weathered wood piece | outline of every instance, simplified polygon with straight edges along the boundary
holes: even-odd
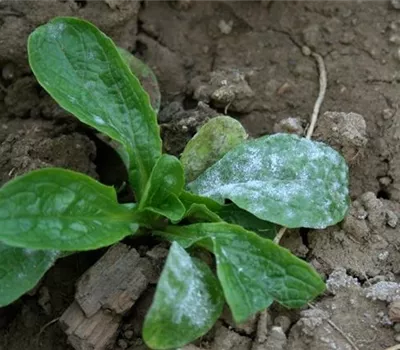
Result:
[[[59,321],[62,328],[68,336],[68,341],[75,350],[106,350],[114,343],[118,333],[118,329],[122,318],[122,316],[113,314],[104,310],[99,310],[96,314],[89,318],[85,316],[86,315],[75,300],[63,314]]]
[[[115,342],[123,314],[129,310],[151,282],[159,277],[153,266],[151,259],[147,257],[142,258],[135,249],[131,249],[123,244],[117,244],[109,249],[93,266],[84,273],[78,282],[74,301],[64,313],[60,319],[61,326],[67,335],[69,343],[77,350],[106,350]]]
[[[148,267],[135,249],[129,249],[129,247],[123,244],[117,244],[109,249],[106,254],[87,271],[82,275],[77,284],[77,289],[74,297],[88,318],[95,314],[102,308],[117,314],[122,314],[129,310],[145,289],[147,288],[149,281],[143,270]]]

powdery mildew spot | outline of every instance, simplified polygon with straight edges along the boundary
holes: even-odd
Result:
[[[213,300],[206,285],[204,283],[204,277],[201,270],[197,268],[193,261],[187,253],[178,255],[180,256],[172,263],[168,265],[167,273],[169,276],[162,281],[162,288],[165,292],[167,298],[164,302],[173,306],[172,322],[176,324],[181,324],[182,322],[189,323],[194,326],[200,328],[206,326],[210,321],[210,315],[214,310],[216,306],[213,305]],[[178,286],[185,286],[185,290],[175,287]],[[169,284],[170,281],[174,281],[174,285]],[[188,276],[189,272],[193,276]],[[182,250],[182,248],[177,248]]]
[[[65,24],[63,23],[51,23],[51,25],[48,25],[48,32],[50,37],[54,39],[58,39],[62,34],[65,28]]]
[[[347,210],[348,184],[348,168],[343,158],[333,149],[322,143],[309,140],[294,135],[282,134],[276,134],[247,142],[238,146],[189,185],[189,189],[198,194],[209,197],[221,202],[225,199],[229,199],[244,209],[263,219],[290,227],[307,227],[322,228],[340,221]]]

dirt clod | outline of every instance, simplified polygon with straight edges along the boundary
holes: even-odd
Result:
[[[327,274],[340,267],[350,270],[358,278],[365,279],[365,276],[373,277],[390,273],[398,273],[400,254],[396,247],[400,242],[400,237],[396,234],[396,230],[388,222],[393,213],[398,213],[397,204],[390,201],[379,199],[374,193],[368,192],[352,203],[348,214],[341,226],[333,226],[323,231],[313,231],[308,235],[310,254],[311,258],[316,258],[320,265],[320,269]]]
[[[215,337],[214,342],[211,348],[213,350],[251,350],[251,339],[247,337],[239,335],[239,334],[221,325],[217,328]]]
[[[250,335],[254,334],[256,330],[257,324],[258,316],[257,314],[252,317],[250,317],[247,321],[240,324],[236,324],[233,319],[232,315],[228,307],[226,306],[223,311],[223,313],[221,317],[232,329],[241,334]]]
[[[353,345],[347,340],[349,339],[361,349],[366,350],[376,350],[375,342],[379,342],[383,349],[392,345],[393,330],[387,327],[388,323],[387,310],[385,302],[370,299],[365,297],[363,288],[351,277],[345,275],[344,270],[339,270],[329,277],[328,284],[335,294],[320,301],[313,309],[302,311],[300,320],[291,329],[289,335],[288,348],[299,350],[330,350],[334,349],[353,350]],[[371,342],[371,329],[375,329],[373,337]]]
[[[367,129],[364,117],[357,113],[329,112],[325,112],[319,119],[314,135],[315,138],[323,141],[329,144],[343,155],[347,162],[352,163],[367,145]]]
[[[38,295],[39,293],[38,302],[38,303],[42,308],[47,315],[51,315],[52,311],[51,300],[49,291],[47,287],[46,286],[42,286],[39,290]]]
[[[193,90],[193,97],[198,101],[209,103],[218,108],[224,108],[237,112],[249,112],[250,105],[255,94],[249,85],[246,79],[246,74],[237,69],[233,70],[223,70],[211,72],[208,77],[204,78],[203,76],[195,78],[191,82],[191,87]]]
[[[185,110],[181,103],[172,103],[164,109],[161,113],[163,120],[169,120],[165,123],[161,123],[161,133],[164,143],[163,145],[166,151],[171,154],[178,155],[183,151],[184,147],[191,138],[203,124],[209,120],[209,119],[218,115],[218,113],[203,102],[199,102],[195,109]]]
[[[286,336],[284,332],[280,326],[273,326],[270,331],[267,340],[265,344],[253,346],[252,350],[283,350],[285,349],[287,344],[287,340]]]
[[[398,10],[399,8],[400,10],[400,1],[398,0],[392,0],[390,1],[393,8]]]
[[[379,300],[388,302],[392,302],[396,301],[397,303],[392,305],[398,306],[400,298],[400,284],[395,282],[389,282],[383,281],[375,284],[365,289],[365,293],[366,297],[375,300]]]
[[[29,120],[25,121],[16,121],[19,125],[19,130],[14,132],[10,131],[3,141],[0,134],[0,167],[2,171],[0,174],[0,183],[4,182],[16,176],[27,172],[31,170],[47,167],[62,167],[73,170],[82,172],[97,178],[96,168],[94,161],[96,153],[96,149],[94,144],[87,136],[74,132],[71,133],[66,127],[57,127],[51,122],[42,122],[33,124]],[[65,134],[58,135],[56,134],[64,129]]]
[[[392,322],[400,322],[400,297],[399,295],[399,300],[396,300],[390,303],[389,307],[389,311],[388,313],[389,317]]]
[[[304,134],[304,130],[302,121],[298,118],[288,117],[290,118],[283,119],[274,125],[274,133],[286,133],[295,134],[301,136],[305,135]]]
[[[285,334],[289,329],[291,324],[291,319],[288,317],[284,315],[280,315],[274,319],[274,325],[281,327],[281,328]]]

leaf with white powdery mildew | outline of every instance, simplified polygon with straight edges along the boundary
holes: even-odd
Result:
[[[5,306],[16,300],[22,295],[36,286],[45,273],[54,263],[59,256],[58,251],[53,251],[33,250],[13,247],[0,243],[0,307]]]
[[[131,71],[112,40],[90,23],[77,18],[59,17],[38,28],[29,36],[28,45],[29,62],[34,75],[47,92],[54,98],[61,107],[73,114],[80,120],[107,135],[124,146],[128,159],[124,159],[129,168],[129,178],[139,199],[156,161],[161,155],[161,140],[156,115],[150,104],[149,97]]]
[[[342,220],[348,209],[348,167],[342,156],[327,145],[288,134],[275,134],[246,142],[241,144],[227,154],[219,161],[188,185],[189,190],[199,195],[211,198],[221,203],[227,198],[241,208],[248,211],[261,219],[291,228],[303,227],[316,228],[324,228]]]
[[[227,303],[230,307],[235,321],[241,323],[257,312],[267,308],[274,300],[287,307],[301,307],[324,291],[325,287],[321,277],[310,265],[293,255],[286,249],[239,226],[225,223],[204,223],[185,226],[172,226],[161,232],[154,233],[171,241],[175,241],[185,248],[189,247],[194,244],[205,248],[215,254],[217,263],[217,273],[223,289]]]
[[[153,302],[147,315],[143,327],[143,339],[151,349],[168,349],[180,347],[203,335],[210,330],[222,312],[224,301],[222,291],[218,281],[206,264],[190,256],[178,243],[174,242],[171,247],[165,266],[159,281]]]
[[[135,232],[138,228],[138,224],[134,222],[134,213],[130,208],[118,203],[114,188],[103,185],[86,175],[63,169],[47,168],[34,171],[16,178],[10,181],[0,188],[0,241],[12,246],[24,248],[69,251],[90,250],[110,245]]]

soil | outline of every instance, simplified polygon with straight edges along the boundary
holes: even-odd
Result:
[[[282,244],[313,264],[328,280],[328,291],[309,307],[302,310],[286,310],[277,305],[243,325],[235,325],[226,311],[210,333],[185,349],[240,350],[302,350],[355,349],[378,350],[385,349],[400,342],[399,306],[400,282],[400,111],[399,85],[400,51],[400,8],[398,1],[360,2],[296,2],[264,1],[200,2],[181,0],[168,2],[107,0],[95,1],[52,0],[48,1],[0,1],[0,184],[29,170],[49,166],[59,166],[87,173],[108,184],[121,185],[126,177],[114,152],[91,130],[60,109],[38,85],[30,72],[26,52],[27,37],[35,27],[56,16],[78,16],[92,21],[121,46],[133,52],[152,67],[159,80],[162,96],[160,119],[166,151],[179,154],[198,126],[213,116],[226,112],[241,121],[251,136],[255,137],[279,130],[300,133],[306,128],[318,91],[318,71],[314,59],[303,54],[304,45],[323,56],[328,74],[328,87],[314,138],[327,142],[344,154],[350,165],[352,208],[343,223],[322,231],[292,230],[282,239]],[[12,305],[0,310],[0,350],[29,349],[72,349],[56,321],[45,328],[48,322],[58,318],[73,301],[76,281],[104,252],[99,251],[71,256],[61,260],[48,272],[39,286]],[[140,297],[122,325],[114,349],[146,350],[140,338],[141,324],[154,292],[153,283]],[[139,254],[145,255],[148,248],[134,241]]]

